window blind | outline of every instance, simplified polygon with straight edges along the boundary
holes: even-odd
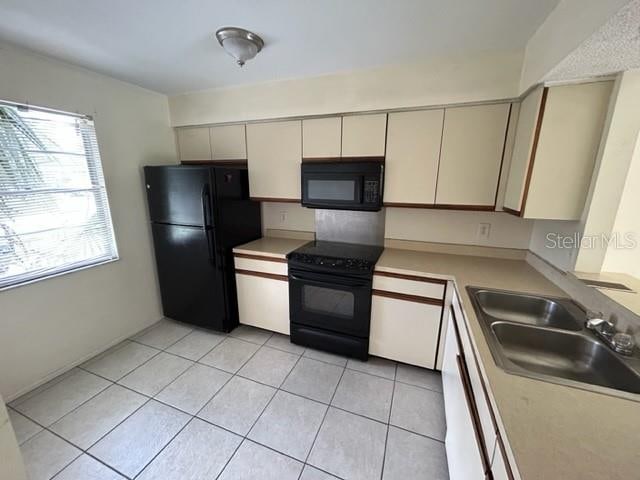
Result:
[[[0,103],[0,289],[117,259],[117,251],[93,121],[86,117]]]

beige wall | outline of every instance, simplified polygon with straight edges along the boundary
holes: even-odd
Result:
[[[529,244],[532,222],[501,212],[474,212],[422,209],[396,208],[386,208],[385,238],[391,239],[487,246],[493,247],[527,249]],[[491,223],[490,235],[488,240],[480,239],[477,235],[479,223]]]
[[[14,430],[9,420],[8,413],[1,395],[0,398],[0,478],[8,480],[26,480],[27,478],[21,453],[19,449]]]
[[[588,238],[594,238],[614,232],[616,217],[621,215],[620,210],[626,184],[633,188],[634,182],[627,183],[640,128],[640,70],[623,72],[616,80],[597,158],[595,170],[582,221],[584,235]],[[607,253],[606,243],[591,241],[587,243],[588,248],[581,248],[577,256],[575,267],[576,271],[593,272],[601,272]],[[637,198],[637,191],[629,194]]]
[[[269,229],[315,232],[315,214],[313,209],[307,208],[295,203],[280,203],[264,202],[262,205],[262,214],[263,234]]]
[[[609,243],[602,268],[606,272],[626,273],[640,279],[640,215],[638,211],[640,204],[640,135],[636,142],[634,152],[614,224],[613,231],[618,235],[619,243]]]
[[[524,92],[531,86],[541,81],[560,62],[590,36],[630,0],[562,0],[528,41],[525,51],[520,82],[520,92]]]
[[[582,224],[578,221],[534,220],[533,225],[529,249],[536,254],[562,271],[569,271],[573,270],[574,265],[579,245],[579,239],[582,232]]]
[[[172,126],[177,126],[274,118],[291,116],[324,114],[488,100],[516,97],[522,57],[520,53],[497,55],[475,55],[471,57],[442,59],[423,64],[403,65],[300,79],[285,80],[249,86],[215,89],[169,97]]]
[[[0,392],[9,400],[59,372],[158,320],[161,314],[143,186],[141,166],[146,164],[176,162],[174,139],[169,123],[167,97],[131,85],[6,46],[0,46],[0,99],[26,103],[94,115],[95,123],[120,256],[119,261],[0,292]]]

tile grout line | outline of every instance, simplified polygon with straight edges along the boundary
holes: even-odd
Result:
[[[394,376],[392,393],[387,424],[386,428],[386,432],[384,446],[382,462],[380,476],[380,480],[382,480],[384,475],[384,470],[386,459],[388,440],[391,423],[391,419],[393,408],[393,402],[395,393],[398,365],[396,364],[394,371]]]
[[[317,468],[307,463],[319,435],[321,429],[325,422],[330,407],[370,420],[385,424],[384,422],[331,405],[347,369],[362,374],[389,380],[389,378],[377,374],[349,368],[348,361],[344,366],[305,355],[309,349],[304,349],[299,353],[295,353],[266,343],[275,335],[273,333],[261,344],[230,335],[227,335],[207,352],[196,360],[166,351],[195,331],[202,331],[198,329],[193,329],[163,349],[152,346],[130,339],[124,340],[140,344],[158,351],[144,362],[114,381],[95,373],[80,366],[74,367],[108,381],[109,385],[63,416],[55,421],[51,426],[78,409],[113,385],[117,385],[136,394],[143,396],[146,401],[92,444],[86,450],[78,447],[63,437],[50,430],[50,427],[45,427],[10,405],[11,409],[31,420],[38,426],[78,449],[81,453],[54,475],[58,475],[84,453],[118,474],[123,474],[87,451],[109,434],[152,400],[184,414],[190,417],[186,423],[140,471],[136,476],[140,475],[173,441],[195,418],[242,438],[240,443],[219,474],[220,476],[245,440],[255,443],[299,462],[300,460],[261,443],[253,440],[248,437],[250,433],[276,396],[278,390],[304,399],[322,404],[326,406],[325,414],[315,435],[309,451],[302,465],[302,469],[298,478],[300,478],[306,465]],[[241,375],[238,373],[262,348],[266,347],[298,356],[296,361],[276,390],[274,394],[253,423],[246,435],[242,436],[234,432],[209,421],[198,416],[202,411],[235,376],[273,388],[273,385],[269,385]],[[197,364],[202,365],[230,375],[229,379],[213,394],[195,414],[190,413],[155,398],[159,394]],[[303,357],[329,365],[341,367],[342,371],[328,404],[321,401],[285,390],[282,387],[299,363]],[[147,363],[162,352],[190,361],[191,365],[157,393],[153,397],[117,383],[122,379]],[[234,373],[203,363],[199,361],[220,345],[229,337],[259,346],[258,348]],[[387,428],[387,437],[385,441],[385,453],[383,457],[383,470],[386,453],[386,446],[390,424],[391,411],[393,403],[393,396],[395,392],[395,382],[404,384],[439,393],[439,391],[405,382],[398,382],[397,375],[399,363],[394,362],[394,388],[389,416],[389,420],[386,424]],[[401,427],[396,428],[442,443],[442,441]],[[59,382],[53,382],[50,386],[37,394],[42,393]],[[104,354],[100,354],[93,358],[97,358]],[[94,359],[89,359],[85,364]]]
[[[304,470],[304,466],[309,465],[308,462],[320,432],[325,422],[330,408],[343,377],[345,372],[347,368],[345,363],[341,375],[334,389],[334,391],[330,399],[321,422],[317,430],[310,448],[304,461],[303,468],[298,478],[300,480],[302,473]],[[311,466],[315,468],[312,464]]]
[[[146,463],[142,469],[138,473],[134,478],[138,476],[160,455],[173,441],[186,427],[188,425],[195,419],[197,418],[201,420],[199,416],[198,418],[197,416],[208,404],[226,385],[230,380],[236,376],[236,374],[232,374],[231,376],[220,389],[218,389],[214,395],[207,401],[203,407],[201,407],[195,415],[189,414],[187,414],[191,417],[179,431],[160,449],[153,457],[150,461]],[[241,446],[243,442],[246,437],[245,436],[241,442],[240,442],[238,446],[225,465],[218,476],[222,474],[228,463],[235,454],[240,446]],[[260,349],[262,347],[260,347],[246,360],[238,370],[238,371],[244,367],[256,354]],[[224,340],[210,350],[213,351],[216,347],[224,342]],[[165,405],[168,405],[163,402],[159,402]],[[182,410],[176,409],[177,410],[184,413]],[[176,407],[170,406],[171,408],[175,408]],[[153,399],[157,402],[158,400]],[[261,412],[260,416],[263,413]],[[177,343],[176,341],[174,344]],[[170,345],[169,347],[166,348],[170,348]],[[167,353],[169,352],[164,352]],[[195,361],[194,364],[196,363]],[[160,393],[159,391],[158,394]]]

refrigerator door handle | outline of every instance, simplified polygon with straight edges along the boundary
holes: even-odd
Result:
[[[202,188],[201,195],[201,201],[203,220],[203,225],[205,229],[211,227],[210,222],[209,224],[208,206],[210,203],[209,185],[205,184]]]
[[[204,227],[207,243],[207,247],[209,260],[212,265],[216,265],[215,238],[215,233],[209,221],[210,219],[210,215],[208,215],[210,200],[209,185],[205,184],[202,189],[201,196],[201,200],[203,219],[203,229]]]

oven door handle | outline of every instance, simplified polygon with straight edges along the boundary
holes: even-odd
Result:
[[[353,279],[337,275],[326,275],[315,273],[307,273],[309,272],[302,273],[298,271],[290,270],[288,279],[313,284],[330,288],[333,285],[358,288],[371,288],[372,280],[364,279]]]

